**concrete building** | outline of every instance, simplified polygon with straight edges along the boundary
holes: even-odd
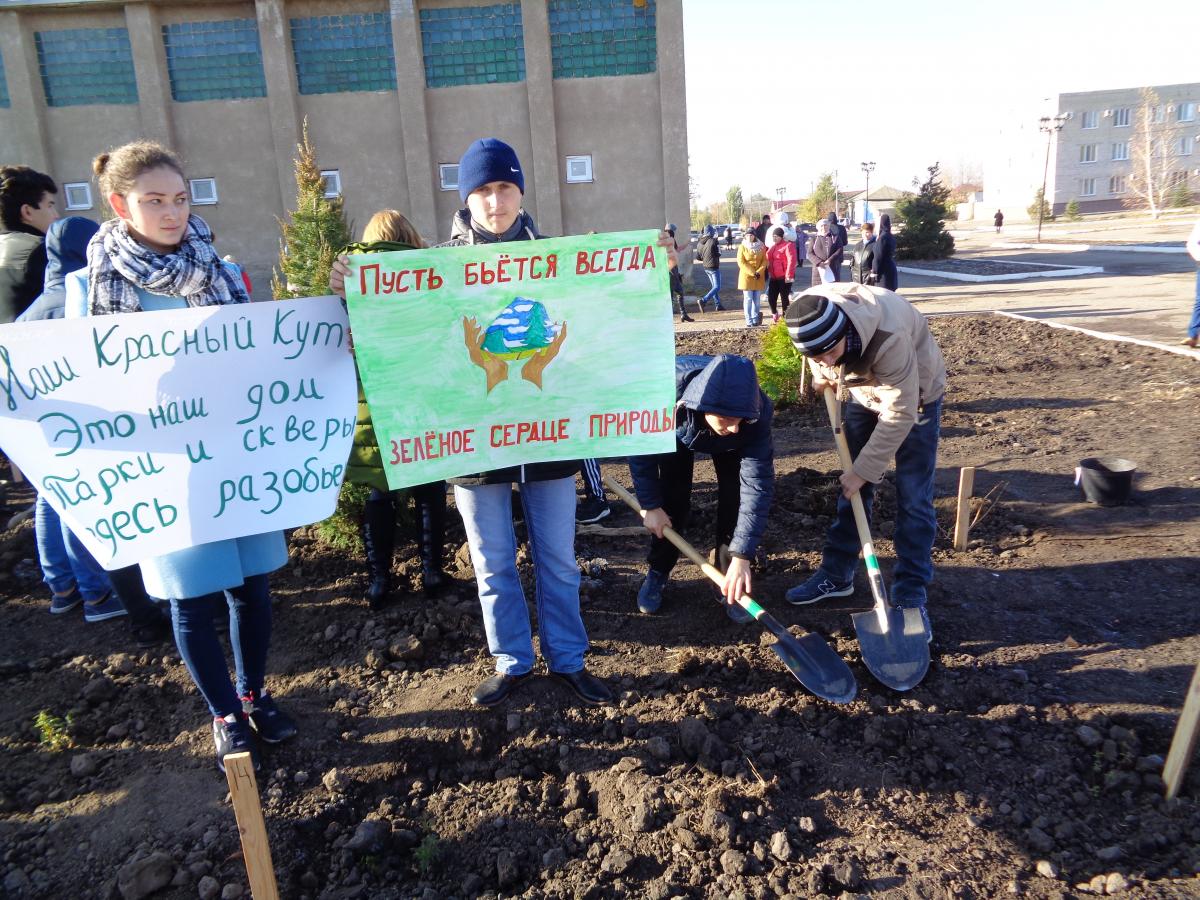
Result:
[[[330,191],[340,193],[356,233],[376,209],[391,207],[404,211],[428,240],[446,239],[452,214],[458,209],[457,160],[473,139],[495,135],[515,146],[525,168],[525,205],[547,235],[644,228],[689,221],[682,0],[239,0],[6,0],[0,7],[0,162],[26,164],[50,174],[64,187],[60,207],[99,220],[104,215],[89,164],[96,153],[143,136],[174,147],[184,158],[195,210],[214,226],[220,252],[235,254],[251,271],[257,298],[264,298],[280,240],[277,222],[295,202],[293,159],[305,119]]]
[[[984,167],[984,199],[977,217],[989,218],[999,207],[1010,221],[1025,220],[1046,172],[1046,197],[1056,214],[1062,213],[1070,201],[1075,199],[1081,213],[1121,210],[1129,194],[1129,180],[1142,100],[1140,86],[1110,90],[1061,94],[1043,103],[1009,111]],[[1200,192],[1200,83],[1153,86],[1160,104],[1151,112],[1166,155],[1159,162],[1167,168],[1170,182],[1186,184],[1194,196]],[[1059,130],[1044,131],[1039,127],[1042,116],[1062,123]]]

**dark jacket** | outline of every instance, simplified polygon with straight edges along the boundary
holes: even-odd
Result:
[[[687,355],[676,357],[676,426],[677,452],[687,451],[713,454],[736,451],[740,456],[740,504],[737,524],[730,545],[730,552],[735,556],[751,559],[764,533],[774,489],[772,425],[773,409],[770,399],[760,390],[754,364],[744,357],[731,355],[709,356]],[[661,507],[664,503],[656,456],[630,457],[629,464],[639,502],[645,510]],[[707,425],[703,413],[740,417],[744,420],[736,435],[717,436]]]
[[[12,322],[25,311],[42,291],[47,258],[43,234],[25,226],[17,230],[0,232],[0,325]]]
[[[30,321],[63,318],[66,294],[65,287],[65,277],[68,273],[87,267],[86,248],[92,237],[99,229],[99,225],[90,219],[78,216],[72,216],[52,222],[45,236],[46,258],[43,292],[20,317],[20,321]]]
[[[718,242],[715,236],[706,235],[700,239],[697,245],[695,255],[696,260],[701,262],[704,268],[710,270],[719,269],[721,260]]]
[[[841,270],[844,258],[844,250],[848,243],[848,230],[838,222],[835,214],[831,213],[828,218],[830,225],[830,235],[833,240],[832,253],[830,260],[830,265],[836,281],[841,279]]]
[[[895,260],[896,241],[892,233],[890,216],[886,214],[880,218],[880,233],[877,239],[874,257],[872,264],[872,272],[877,276],[876,285],[892,291],[897,290],[898,282],[898,272]]]
[[[769,222],[761,222],[750,229],[753,231],[760,243],[762,243],[766,246],[768,245],[767,238],[768,231],[774,226]]]
[[[865,284],[870,283],[867,276],[871,276],[876,244],[876,240],[873,235],[870,241],[860,240],[854,247],[852,251],[851,269],[852,281]]]
[[[448,479],[451,484],[471,485],[484,484],[521,483],[551,480],[572,476],[579,470],[580,460],[567,460],[525,464]],[[536,240],[542,238],[532,217],[522,209],[507,237],[496,238],[472,228],[469,210],[464,208],[456,212],[452,225],[451,240],[436,246],[443,247],[514,241]]]

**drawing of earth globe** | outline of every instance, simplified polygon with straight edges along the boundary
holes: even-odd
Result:
[[[558,334],[560,327],[552,322],[542,302],[520,297],[516,297],[505,309],[495,316],[486,329],[482,349],[502,359],[511,360],[520,360],[551,344]]]

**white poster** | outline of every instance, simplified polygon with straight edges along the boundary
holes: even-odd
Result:
[[[334,508],[354,433],[357,393],[346,314],[338,297],[308,299],[0,325],[0,446],[106,569],[116,569],[150,557],[204,543],[303,525],[329,517]]]

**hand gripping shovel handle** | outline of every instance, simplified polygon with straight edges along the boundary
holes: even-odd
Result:
[[[821,698],[837,703],[849,703],[855,695],[857,688],[853,675],[846,664],[819,635],[809,633],[798,638],[786,629],[759,604],[744,593],[737,602],[778,641],[772,648],[793,675],[805,687]],[[665,537],[704,572],[716,585],[724,587],[725,576],[701,556],[694,547],[668,525],[663,531]],[[645,513],[635,497],[609,476],[604,476],[604,484],[626,504],[644,518]]]
[[[690,560],[700,568],[708,578],[719,586],[724,587],[725,575],[705,560],[693,546],[668,525],[663,531],[664,537],[676,547]],[[605,476],[603,480],[606,486],[631,508],[644,518],[645,513],[635,497],[609,476]],[[743,595],[737,602],[757,619],[764,614],[769,616],[759,604],[747,595]]]
[[[887,610],[888,604],[884,582],[875,552],[869,525],[861,497],[856,491],[850,499],[856,524],[863,550],[864,559],[881,629],[886,633],[888,626]],[[853,461],[842,425],[842,421],[835,390],[825,389],[823,393],[842,467],[845,472],[852,471]]]

